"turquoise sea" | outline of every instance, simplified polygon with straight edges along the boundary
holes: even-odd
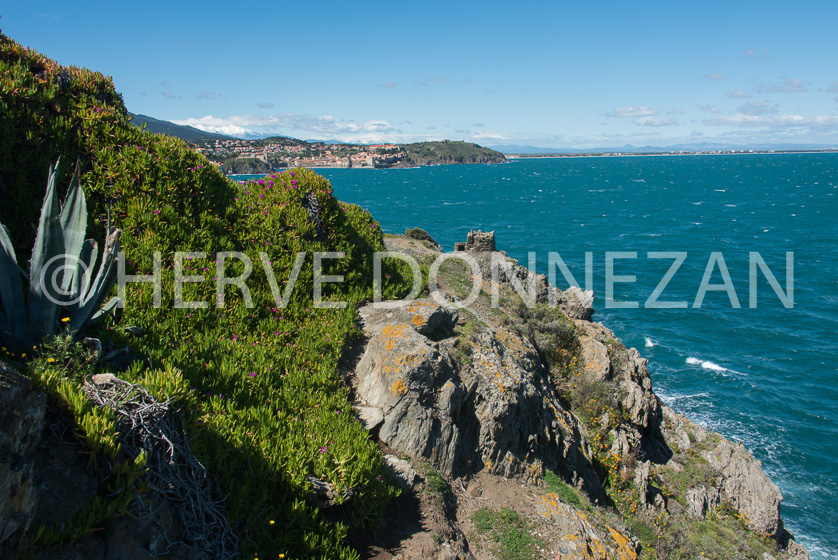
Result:
[[[498,246],[526,265],[529,252],[535,252],[537,271],[547,273],[549,251],[557,253],[584,287],[586,252],[591,252],[596,312],[594,316],[649,359],[655,391],[669,406],[729,438],[746,443],[784,494],[782,513],[787,526],[812,553],[812,558],[838,558],[838,265],[838,154],[744,154],[740,155],[600,157],[520,160],[500,165],[447,166],[386,170],[322,169],[339,199],[364,206],[380,221],[385,232],[403,233],[406,228],[423,227],[450,252],[455,241],[464,241],[469,229],[495,230]],[[757,307],[749,308],[749,253],[758,252],[784,292],[787,288],[786,253],[793,253],[793,308],[785,307],[760,270],[757,276]],[[721,253],[741,308],[734,308],[728,291],[708,290],[699,309],[692,307],[712,253]],[[674,260],[648,258],[648,252],[687,252],[686,258],[658,300],[687,303],[687,308],[653,309],[644,305]],[[615,302],[638,301],[636,309],[608,308],[605,299],[606,252],[636,253],[636,258],[614,258],[614,275],[637,277],[635,282],[614,283]],[[718,286],[724,282],[717,263],[709,282]],[[567,288],[566,280],[557,272],[557,286]]]

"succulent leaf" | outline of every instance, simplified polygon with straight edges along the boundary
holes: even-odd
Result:
[[[34,339],[39,339],[45,336],[54,334],[58,309],[58,305],[51,299],[57,299],[56,286],[56,276],[61,264],[54,257],[64,253],[64,241],[62,233],[55,184],[58,173],[58,161],[55,166],[50,167],[49,178],[30,264],[28,304],[29,336]]]
[[[7,342],[11,344],[14,340],[24,339],[26,323],[26,311],[22,286],[20,280],[20,276],[15,254],[7,228],[0,223],[0,300],[4,310],[0,315],[0,328],[11,340]]]
[[[116,262],[120,247],[121,230],[115,229],[108,235],[97,275],[85,297],[81,307],[75,315],[71,317],[70,329],[77,330],[89,321],[93,314],[104,302],[116,280]]]
[[[71,290],[70,303],[69,308],[71,315],[75,314],[82,306],[84,298],[90,287],[91,279],[98,254],[98,245],[93,239],[87,239],[84,244],[79,259],[80,263],[79,266],[80,270],[74,275]]]
[[[88,216],[86,200],[79,181],[79,166],[77,162],[68,192],[61,207],[60,217],[61,229],[63,234],[64,256],[63,262],[65,270],[61,286],[63,293],[70,293],[72,283],[74,278],[84,273],[84,269],[80,264],[78,257],[82,251],[86,233]]]

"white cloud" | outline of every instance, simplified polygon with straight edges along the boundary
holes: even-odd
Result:
[[[674,126],[680,124],[679,122],[673,119],[644,116],[645,117],[638,117],[634,119],[634,123],[639,126],[661,127],[664,126]]]
[[[739,108],[739,113],[746,115],[750,115],[755,116],[760,115],[773,114],[777,114],[777,104],[771,105],[765,102],[757,101],[750,101]]]
[[[838,93],[838,81],[835,81],[828,87],[826,91],[829,92],[833,92]]]
[[[496,140],[508,140],[511,138],[507,135],[495,132],[491,132],[477,131],[473,136],[474,139],[481,140],[487,139]]]
[[[825,116],[807,117],[796,115],[751,115],[741,113],[734,115],[721,116],[711,119],[705,120],[704,123],[710,126],[762,127],[775,128],[788,128],[805,127],[810,129],[817,128],[821,129],[826,128],[838,130],[838,116]]]
[[[397,82],[386,82],[382,84],[377,85],[379,86],[377,87],[388,88],[386,89],[391,89],[395,88],[398,84]]]
[[[723,74],[719,73],[710,73],[712,74],[707,74],[703,76],[703,78],[709,80],[714,81],[719,80],[723,80],[727,79],[727,76]]]
[[[448,83],[449,79],[446,77],[430,77],[428,80],[429,82],[437,84],[443,84]]]
[[[719,114],[721,113],[721,109],[720,109],[716,106],[712,104],[707,104],[709,105],[700,106],[698,107],[700,110],[710,112],[714,114]]]
[[[374,119],[359,123],[349,120],[337,119],[330,115],[315,116],[286,113],[269,115],[234,115],[223,119],[209,115],[199,118],[191,118],[172,121],[178,124],[191,126],[203,130],[219,130],[223,127],[232,127],[228,130],[242,130],[266,134],[279,134],[310,138],[315,137],[348,141],[365,142],[382,140],[399,133],[388,121]],[[241,135],[232,133],[227,133],[231,135]]]
[[[262,103],[258,103],[257,105],[259,108],[268,109],[273,108],[275,107],[274,103],[266,102]]]
[[[749,98],[752,96],[748,92],[741,90],[730,90],[725,93],[726,97],[733,99]]]
[[[175,95],[168,91],[164,91],[160,94],[169,99],[174,99],[175,97]]]
[[[653,116],[659,114],[660,111],[656,108],[647,106],[632,106],[630,107],[619,107],[608,113],[606,113],[606,116],[611,117],[616,117],[621,118],[626,117],[630,117]]]
[[[216,95],[212,93],[205,91],[202,92],[202,93],[198,95],[198,99],[212,100],[216,98]]]
[[[679,115],[684,114],[684,111],[680,109],[676,108],[674,108],[667,111],[667,114],[674,115]]]
[[[802,80],[795,78],[788,78],[783,83],[767,84],[761,84],[757,85],[757,88],[760,93],[795,93],[806,92],[807,90]]]

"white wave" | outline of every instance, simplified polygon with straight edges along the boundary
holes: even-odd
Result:
[[[648,337],[645,337],[645,347],[648,348],[652,348],[658,345],[652,339]]]
[[[708,393],[702,393],[682,395],[666,395],[662,394],[658,390],[657,394],[663,401],[668,403],[675,402],[679,400],[686,399],[706,398],[711,395]]]
[[[698,365],[704,369],[706,369],[718,372],[726,372],[730,370],[721,366],[711,361],[701,360],[697,358],[691,357],[686,358],[686,363],[690,365]]]

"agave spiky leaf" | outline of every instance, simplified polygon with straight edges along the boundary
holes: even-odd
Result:
[[[62,232],[55,184],[58,173],[58,161],[55,166],[50,167],[48,183],[30,263],[29,278],[28,309],[29,337],[38,340],[45,336],[54,334],[58,309],[56,288],[64,282],[55,282],[60,260],[52,257],[64,254],[64,240]]]
[[[70,186],[61,208],[60,219],[61,229],[63,234],[64,254],[63,264],[65,272],[61,286],[61,291],[66,294],[70,293],[73,280],[78,276],[84,274],[84,270],[79,261],[78,257],[81,253],[85,242],[85,237],[88,216],[85,196],[81,188],[79,178],[79,166],[77,162]]]
[[[116,281],[116,263],[120,247],[121,230],[113,229],[108,236],[97,275],[83,299],[81,309],[71,317],[70,330],[77,330],[90,320],[94,313],[101,307]]]
[[[88,292],[96,261],[98,254],[98,245],[93,239],[87,239],[84,244],[79,259],[80,263],[78,267],[82,270],[75,272],[72,282],[69,299],[69,311],[71,315],[76,314],[82,306],[83,302],[84,296]]]
[[[20,279],[20,273],[15,254],[7,228],[0,223],[0,301],[3,307],[3,312],[0,312],[0,330],[6,335],[8,345],[24,339],[27,322],[23,290]]]
[[[98,310],[90,319],[90,323],[95,323],[104,315],[112,312],[117,306],[119,304],[120,298],[115,296],[113,297]]]

